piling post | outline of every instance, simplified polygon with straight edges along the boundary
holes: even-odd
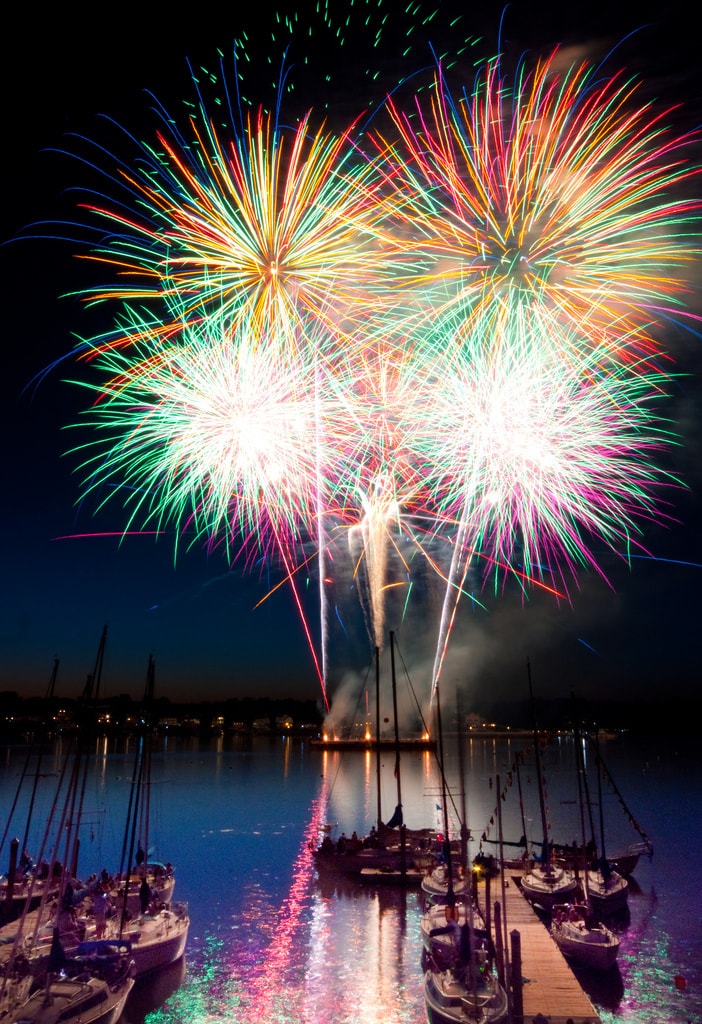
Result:
[[[497,974],[501,985],[506,988],[506,983],[504,963],[504,945],[502,931],[502,921],[499,901],[496,901],[494,905],[495,941]]]
[[[490,872],[488,871],[485,878],[485,917],[486,929],[489,935],[491,932],[491,885]]]
[[[511,962],[512,1024],[523,1024],[523,1002],[522,979],[521,942],[521,937],[519,931],[515,929],[510,932]]]

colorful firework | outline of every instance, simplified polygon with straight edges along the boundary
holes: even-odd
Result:
[[[268,547],[274,543],[296,544],[301,524],[309,521],[314,503],[309,484],[315,477],[317,402],[313,364],[301,361],[274,336],[264,339],[241,325],[233,336],[227,323],[184,327],[180,337],[164,344],[158,335],[159,325],[134,316],[130,325],[137,339],[130,354],[114,351],[100,352],[97,368],[109,378],[99,386],[83,383],[100,395],[87,417],[95,436],[85,447],[90,456],[82,466],[89,492],[102,491],[107,481],[121,480],[124,499],[129,522],[175,523],[178,536],[191,542],[216,537],[228,544]]]
[[[267,28],[265,44],[251,32],[234,43],[232,67],[227,72],[222,55],[216,73],[202,67],[192,74],[196,102],[188,102],[186,116],[177,116],[154,100],[161,123],[154,142],[138,142],[125,130],[134,154],[131,162],[100,145],[90,148],[81,160],[107,179],[108,187],[88,192],[81,207],[92,215],[99,242],[90,244],[90,259],[113,271],[113,278],[80,291],[85,302],[159,303],[163,333],[177,332],[183,319],[197,321],[226,309],[230,318],[256,316],[266,331],[274,320],[276,331],[324,320],[328,330],[341,331],[372,302],[376,312],[383,306],[404,259],[387,260],[393,241],[385,232],[383,207],[377,193],[382,177],[374,161],[357,144],[364,127],[358,123],[397,81],[378,86],[379,70],[369,67],[362,73],[373,96],[364,104],[357,92],[358,60],[353,60],[354,81],[333,85],[347,63],[339,59],[340,51],[361,41],[380,57],[387,41],[394,55],[398,17],[406,17],[404,59],[421,46],[420,26],[441,26],[440,10],[416,2],[401,15],[376,0],[359,0],[345,7],[341,18],[329,3],[318,4],[304,32],[298,15],[279,13]],[[476,42],[459,34],[460,17],[452,16],[440,31],[451,40],[451,50],[440,53],[449,65]],[[333,94],[339,129],[329,129],[295,98],[299,91],[316,96],[315,110],[326,110]],[[116,327],[80,350],[85,354],[135,341]],[[271,86],[273,102],[254,101],[243,92],[248,77],[265,93]],[[279,73],[264,85],[260,69],[274,67],[270,46],[279,52]],[[338,89],[354,97],[354,114],[339,121],[338,109],[349,110]],[[289,118],[284,125],[281,115],[284,98]],[[433,51],[423,43],[425,62]],[[310,62],[310,44],[318,58]],[[302,37],[307,50],[297,50]]]
[[[325,324],[328,329],[338,329],[388,274],[383,250],[379,243],[379,206],[373,200],[375,171],[372,165],[355,154],[347,132],[339,137],[311,129],[308,115],[294,131],[284,132],[262,113],[247,123],[244,133],[225,142],[205,111],[201,111],[202,128],[193,117],[189,144],[158,135],[158,150],[143,146],[148,163],[137,172],[121,171],[123,182],[136,199],[138,218],[118,207],[87,207],[112,228],[107,241],[93,250],[93,258],[116,266],[129,283],[87,290],[84,297],[91,301],[160,299],[176,310],[176,324],[226,315],[233,324],[241,318],[262,332],[287,330],[292,338],[300,326]],[[102,348],[134,337],[105,335]],[[162,330],[171,330],[171,317],[166,313]]]
[[[389,209],[421,266],[420,286],[428,298],[427,320],[445,317],[454,330],[460,317],[459,338],[512,331],[515,319],[549,310],[567,328],[589,335],[598,348],[605,340],[616,350],[620,336],[627,338],[625,357],[656,351],[648,328],[662,310],[681,309],[691,262],[699,255],[699,197],[684,191],[700,169],[690,161],[690,146],[697,134],[677,135],[670,128],[672,111],[655,112],[651,103],[637,103],[636,84],[620,75],[603,77],[601,68],[585,63],[567,65],[558,49],[531,70],[522,62],[512,83],[499,57],[489,61],[478,75],[473,93],[453,97],[440,69],[429,102],[416,100],[409,111],[387,102],[398,140],[376,137],[385,164]]]
[[[429,99],[404,111],[395,97],[387,105],[395,135],[376,133],[372,155],[361,155],[362,134],[313,132],[309,112],[293,130],[281,130],[278,114],[249,116],[227,142],[200,99],[187,139],[175,129],[161,133],[142,170],[120,172],[139,215],[117,206],[90,209],[116,231],[92,255],[125,272],[131,284],[90,289],[84,297],[98,301],[156,300],[149,316],[131,310],[88,348],[105,380],[86,423],[94,432],[83,466],[87,493],[124,493],[128,526],[174,526],[178,539],[224,544],[230,558],[275,554],[293,588],[312,652],[316,651],[295,584],[298,567],[318,559],[322,688],[327,676],[325,579],[339,535],[346,539],[372,645],[383,646],[389,590],[411,591],[407,541],[446,585],[433,670],[436,684],[468,573],[499,590],[510,579],[564,596],[582,568],[604,575],[595,552],[602,544],[625,557],[642,541],[642,524],[660,517],[658,493],[678,482],[655,464],[660,452],[675,441],[658,414],[669,388],[653,326],[660,310],[682,309],[686,270],[700,249],[692,231],[701,205],[684,190],[699,169],[685,159],[691,136],[677,137],[665,127],[666,116],[636,102],[635,85],[620,78],[601,79],[584,63],[561,69],[558,50],[529,73],[522,64],[510,88],[500,58],[486,63],[472,95],[453,100],[440,67]]]
[[[85,419],[93,435],[81,449],[87,493],[97,494],[101,504],[122,496],[128,524],[156,525],[159,531],[174,526],[177,543],[224,543],[229,557],[252,557],[262,551],[281,560],[302,610],[294,583],[298,552],[317,528],[317,541],[323,546],[320,516],[329,499],[320,490],[335,465],[336,423],[342,423],[332,387],[325,387],[321,350],[309,342],[291,345],[289,332],[261,334],[239,320],[234,330],[226,317],[183,327],[179,337],[163,340],[159,325],[133,314],[125,329],[125,336],[137,339],[128,347],[100,351],[95,368],[108,379],[99,385],[81,382],[99,396]],[[328,476],[319,474],[322,460]]]
[[[614,362],[608,348],[592,349],[589,337],[582,342],[580,359],[576,359],[577,339],[566,338],[560,346],[553,343],[558,327],[553,323],[547,336],[516,331],[448,351],[444,368],[433,367],[434,416],[424,424],[425,438],[432,455],[436,523],[445,532],[452,523],[452,544],[435,670],[437,680],[457,605],[469,572],[485,586],[491,577],[496,593],[510,576],[525,590],[537,585],[563,597],[582,568],[604,576],[600,563],[603,546],[627,559],[633,548],[643,550],[642,523],[665,519],[659,499],[664,488],[679,487],[681,483],[657,464],[662,451],[675,442],[674,434],[660,417],[660,409],[671,384],[669,376],[640,365]]]

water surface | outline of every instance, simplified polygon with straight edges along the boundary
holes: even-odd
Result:
[[[425,1021],[420,962],[419,893],[368,889],[341,880],[317,879],[310,850],[327,824],[334,834],[368,831],[377,816],[378,774],[371,754],[320,752],[299,739],[218,737],[204,743],[196,739],[161,740],[152,764],[151,856],[176,865],[176,898],[188,902],[192,923],[185,960],[136,988],[120,1024],[213,1024],[227,1021],[287,1024],[419,1024]],[[625,801],[626,809],[604,779],[602,803],[607,848],[611,853],[637,839],[635,824],[650,836],[656,853],[640,861],[634,876],[628,914],[618,924],[623,938],[618,969],[606,980],[580,975],[605,1024],[673,1024],[702,1020],[702,944],[696,864],[702,836],[700,805],[701,770],[691,743],[637,740],[623,736],[602,745],[603,758]],[[482,835],[486,851],[497,834],[499,793],[504,839],[519,839],[525,823],[528,837],[536,842],[542,829],[532,757],[519,757],[529,740],[476,739],[465,750],[465,797],[461,799],[457,758],[447,737],[448,775],[458,811],[465,802],[474,855]],[[129,743],[100,743],[86,794],[80,868],[83,875],[119,863],[133,759]],[[551,839],[568,843],[580,836],[573,740],[552,743],[543,755]],[[402,754],[400,780],[405,822],[412,827],[439,825],[441,802],[433,755],[410,752]],[[23,751],[4,751],[0,774],[3,808],[10,807],[24,760]],[[380,789],[382,818],[389,819],[398,797],[392,752],[383,757]],[[38,798],[35,842],[49,803],[51,783],[48,777]],[[56,749],[50,770],[59,771],[61,750]],[[589,776],[596,795],[597,775],[591,762]]]

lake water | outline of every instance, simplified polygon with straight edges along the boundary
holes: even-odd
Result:
[[[189,903],[191,927],[185,960],[136,987],[120,1024],[258,1024],[422,1024],[425,1020],[420,959],[421,898],[415,891],[371,890],[346,882],[317,879],[310,850],[326,823],[334,834],[366,833],[377,817],[376,761],[370,754],[320,751],[297,739],[223,736],[204,743],[197,738],[160,739],[152,766],[150,855],[176,865],[176,899]],[[639,861],[632,886],[628,919],[622,923],[619,968],[604,983],[586,975],[581,978],[605,1024],[672,1024],[702,1021],[702,916],[696,858],[702,846],[702,771],[693,743],[620,737],[602,744],[602,757],[632,816],[652,840],[656,853]],[[85,799],[79,874],[118,866],[134,756],[129,742],[100,740]],[[514,764],[529,740],[473,739],[465,746],[465,796],[468,823],[477,841],[486,829],[496,839],[498,777],[505,839],[518,839],[523,830]],[[580,837],[573,740],[554,741],[544,753],[548,813],[553,841],[568,842]],[[409,827],[437,826],[440,800],[433,754],[403,751],[400,775],[405,821]],[[609,853],[638,839],[628,814],[605,779],[602,804]],[[44,762],[29,845],[36,850],[62,754],[60,743]],[[25,760],[25,751],[10,748],[2,752],[0,783],[3,831]],[[519,771],[529,838],[539,839],[540,817],[533,765],[527,756]],[[393,752],[386,752],[381,773],[381,814],[387,821],[398,799]],[[458,761],[447,736],[447,778],[453,791],[458,794]],[[22,837],[26,807],[23,788],[10,833]]]

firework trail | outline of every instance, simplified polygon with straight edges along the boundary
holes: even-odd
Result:
[[[388,584],[388,552],[390,531],[394,523],[400,523],[400,506],[394,491],[392,477],[379,475],[372,482],[368,491],[359,495],[363,516],[359,524],[348,530],[349,547],[356,564],[361,563],[365,572],[365,593],[369,607],[370,633],[376,647],[383,649],[386,634],[385,613],[385,591]]]
[[[531,69],[521,62],[512,82],[498,57],[487,62],[477,75],[474,91],[453,97],[440,68],[430,97],[403,110],[391,98],[388,107],[396,137],[377,135],[375,143],[385,162],[388,209],[408,247],[415,246],[420,286],[427,296],[427,321],[445,320],[461,339],[513,331],[515,320],[547,310],[566,328],[590,336],[597,347],[605,340],[616,351],[622,335],[628,341],[617,357],[636,360],[657,350],[649,329],[662,311],[680,309],[686,289],[685,273],[699,253],[698,224],[700,205],[698,194],[684,192],[700,170],[689,158],[696,133],[678,136],[670,130],[671,109],[656,113],[650,103],[637,102],[637,84],[620,74],[607,78],[599,67],[585,63],[568,65],[557,49]]]
[[[338,530],[345,532],[372,648],[384,649],[387,633],[387,605],[390,592],[407,597],[411,580],[409,560],[422,550],[422,533],[430,531],[424,508],[428,470],[424,445],[415,441],[424,416],[431,416],[432,402],[417,386],[417,357],[410,352],[406,338],[393,335],[392,322],[382,321],[378,324],[370,317],[360,345],[348,347],[334,367],[334,377],[345,380],[344,399],[348,422],[354,428],[347,433],[346,444],[337,447],[342,460],[334,484]]]
[[[277,557],[290,581],[326,699],[326,582],[334,537],[344,536],[352,556],[372,647],[383,646],[389,590],[408,589],[407,542],[446,584],[432,682],[437,682],[462,594],[472,585],[544,587],[563,597],[581,569],[604,575],[593,551],[602,544],[625,557],[642,542],[642,523],[660,519],[659,492],[678,483],[655,463],[675,437],[659,414],[670,388],[654,327],[662,316],[682,312],[690,264],[698,255],[699,200],[685,195],[700,169],[687,158],[694,135],[676,135],[666,126],[672,114],[638,102],[635,83],[583,63],[566,66],[557,50],[530,70],[522,63],[511,81],[499,57],[483,65],[472,92],[450,93],[444,64],[433,75],[433,89],[404,107],[396,91],[371,129],[357,130],[357,113],[340,132],[314,128],[311,111],[284,129],[279,110],[243,114],[227,92],[223,118],[213,118],[201,92],[183,131],[165,115],[155,145],[140,144],[136,164],[118,166],[124,201],[85,204],[108,232],[90,255],[113,271],[117,283],[87,289],[85,300],[126,305],[113,328],[77,350],[92,358],[103,384],[84,383],[97,397],[84,422],[93,434],[81,450],[86,494],[123,496],[127,526],[175,527],[178,542],[218,544],[249,565],[258,553]],[[318,560],[322,655],[320,667],[294,578],[313,547]]]
[[[316,357],[323,347],[319,340],[290,345],[288,332],[261,336],[250,322],[233,328],[226,317],[183,327],[179,337],[163,340],[158,323],[133,313],[124,334],[136,340],[126,348],[102,350],[95,359],[102,383],[74,382],[97,393],[96,402],[85,416],[92,438],[80,448],[86,493],[94,493],[100,504],[122,497],[128,524],[153,525],[160,531],[173,525],[177,543],[223,543],[228,556],[253,560],[260,552],[282,560],[304,622],[301,603],[293,582],[298,556],[328,499],[317,488],[333,472],[338,433],[329,425],[340,422],[334,386],[325,386]],[[305,622],[305,630],[314,655],[311,633]],[[320,479],[320,459],[327,470]]]
[[[605,576],[593,549],[603,545],[627,558],[632,548],[643,548],[641,524],[665,519],[660,503],[661,490],[681,485],[677,479],[657,466],[658,456],[676,440],[659,413],[671,385],[671,377],[642,363],[615,362],[608,346],[593,350],[590,337],[580,340],[580,358],[574,358],[579,339],[558,337],[555,322],[546,335],[521,331],[475,340],[471,346],[449,350],[426,442],[433,450],[436,522],[455,526],[435,667],[436,682],[456,609],[469,570],[483,587],[491,580],[496,593],[511,576],[525,590],[537,584],[565,597],[568,591],[568,575],[574,579],[583,568]]]

